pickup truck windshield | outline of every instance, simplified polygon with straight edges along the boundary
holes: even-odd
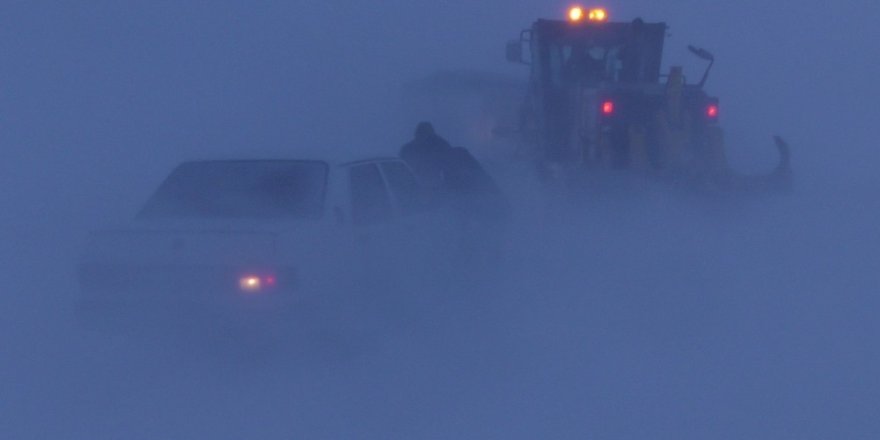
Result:
[[[263,219],[308,218],[321,218],[328,167],[325,163],[317,161],[280,161],[205,161],[184,163],[175,169],[148,201],[139,215],[140,218],[259,218]]]

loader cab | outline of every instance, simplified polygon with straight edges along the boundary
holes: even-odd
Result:
[[[667,27],[665,23],[646,23],[640,19],[629,22],[610,22],[603,20],[557,20],[539,19],[515,41],[508,46],[508,59],[530,65],[530,82],[521,131],[537,133],[537,154],[545,161],[570,165],[583,164],[597,161],[599,139],[590,134],[600,132],[601,126],[644,117],[633,112],[646,112],[655,105],[628,105],[622,97],[647,88],[659,88],[663,44]],[[626,159],[613,159],[614,167],[625,166]],[[606,105],[604,101],[612,97],[616,101]],[[597,115],[597,108],[604,112]]]
[[[663,46],[666,29],[666,23],[646,23],[639,18],[631,22],[571,21],[538,19],[530,29],[523,32],[519,42],[513,42],[508,50],[508,58],[512,61],[521,61],[530,65],[533,85],[548,89],[557,89],[581,84],[594,86],[619,83],[639,84],[659,82]],[[517,60],[517,43],[520,51],[527,48],[528,58]]]
[[[709,173],[727,169],[719,120],[719,100],[703,89],[715,58],[708,50],[687,46],[694,55],[708,63],[699,82],[688,83],[680,66],[670,66],[668,71],[661,72],[662,55],[668,26],[663,22],[648,23],[640,19],[624,22],[609,22],[607,11],[600,9],[585,10],[577,6],[570,8],[567,20],[539,19],[506,46],[507,61],[529,65],[529,85],[518,115],[518,133],[529,157],[533,159],[540,176],[556,181],[556,176],[577,175],[582,172],[602,174],[604,170],[624,170],[638,174],[670,173],[691,174]]]

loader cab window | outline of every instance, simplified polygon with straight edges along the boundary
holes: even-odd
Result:
[[[392,216],[392,210],[391,201],[378,165],[371,163],[351,167],[349,171],[349,180],[351,199],[351,213],[354,224],[359,225],[367,225],[379,223],[389,220]]]
[[[562,77],[568,82],[587,84],[595,84],[602,81],[617,79],[613,68],[620,63],[615,56],[617,52],[605,47],[597,46],[566,45],[562,47],[563,63]]]
[[[561,47],[556,45],[550,45],[548,49],[549,63],[549,74],[547,75],[552,85],[557,88],[563,86],[563,76],[562,74],[564,65],[563,62],[564,59]]]
[[[573,26],[567,22],[551,20],[538,20],[531,29],[532,71],[533,77],[539,79],[544,87],[558,90],[574,84],[598,84],[602,82],[619,83],[657,83],[659,79],[662,55],[667,26],[662,22],[647,23],[640,19],[629,22],[615,22],[592,25]]]
[[[621,46],[608,46],[585,44],[548,44],[548,67],[547,76],[554,87],[562,87],[576,84],[595,85],[604,81],[617,82],[623,79],[621,73],[624,69],[624,61],[621,57],[623,52]]]

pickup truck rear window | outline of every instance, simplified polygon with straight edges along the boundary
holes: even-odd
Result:
[[[184,163],[174,170],[145,205],[139,216],[145,218],[249,218],[276,219],[293,218],[314,219],[322,216],[328,167],[324,162],[316,161],[204,161]]]

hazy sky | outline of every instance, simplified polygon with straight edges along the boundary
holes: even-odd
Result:
[[[3,123],[4,169],[27,180],[33,167],[95,184],[94,179],[126,176],[154,181],[154,174],[185,155],[260,145],[316,145],[320,148],[395,148],[412,130],[397,123],[400,84],[441,69],[471,69],[503,72],[524,77],[524,68],[503,61],[503,44],[538,17],[561,17],[568,2],[384,2],[103,2],[67,3],[11,1],[0,4],[0,94],[0,116]],[[796,161],[811,159],[816,166],[876,150],[866,145],[877,113],[871,98],[879,95],[876,78],[880,73],[877,21],[880,17],[880,5],[871,1],[819,2],[746,0],[733,2],[679,1],[607,2],[613,18],[667,21],[671,36],[666,53],[668,63],[684,64],[691,78],[699,76],[703,64],[685,52],[687,43],[711,49],[718,61],[707,87],[722,100],[723,118],[736,160],[739,148],[773,161],[767,138],[777,132],[790,138],[796,149]]]

